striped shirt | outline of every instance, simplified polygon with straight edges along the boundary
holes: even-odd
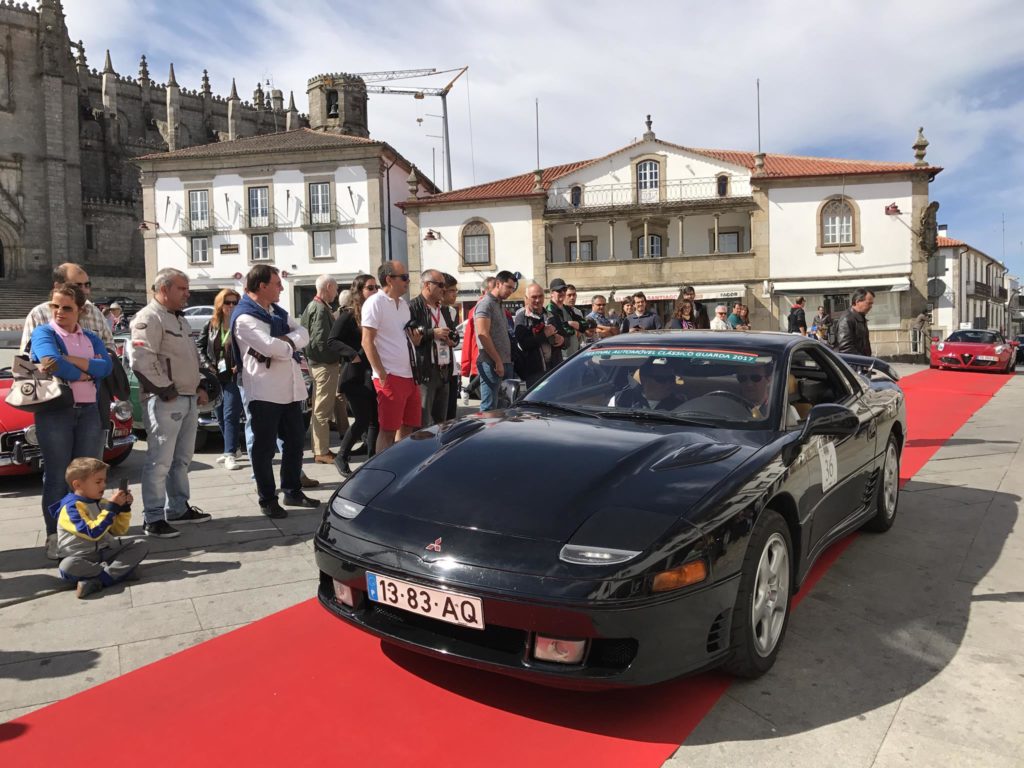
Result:
[[[83,329],[91,331],[99,336],[109,351],[115,351],[115,345],[109,324],[99,309],[91,301],[87,301],[79,316],[79,324]],[[20,348],[23,353],[27,351],[33,330],[39,326],[48,324],[52,319],[49,307],[49,300],[32,309],[26,319]]]

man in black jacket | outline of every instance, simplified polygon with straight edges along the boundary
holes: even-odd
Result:
[[[416,361],[423,412],[422,425],[427,426],[444,422],[447,418],[448,408],[448,393],[452,378],[453,344],[450,337],[455,328],[455,324],[443,305],[445,282],[443,274],[436,270],[427,270],[421,274],[421,293],[409,303],[413,327],[421,333],[420,343],[416,347]]]
[[[788,316],[788,333],[798,333],[802,335],[807,335],[807,324],[804,306],[805,302],[805,297],[798,297],[794,303]]]
[[[522,377],[527,387],[531,387],[544,373],[560,361],[559,349],[564,342],[564,338],[559,334],[554,317],[544,309],[544,290],[541,285],[534,283],[527,288],[525,306],[517,311],[514,317],[514,340],[523,353],[522,370],[517,366],[516,373]]]
[[[872,355],[866,316],[870,311],[873,305],[874,293],[866,288],[857,288],[851,296],[851,308],[844,313],[837,322],[836,333],[836,351],[867,356]]]

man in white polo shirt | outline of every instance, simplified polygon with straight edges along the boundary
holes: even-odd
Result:
[[[379,290],[363,304],[361,318],[363,349],[373,371],[373,382],[377,394],[379,429],[376,446],[377,454],[421,427],[422,407],[419,389],[414,375],[413,348],[420,340],[420,333],[408,330],[411,317],[409,306],[404,296],[409,287],[409,274],[402,262],[388,261],[378,269]]]

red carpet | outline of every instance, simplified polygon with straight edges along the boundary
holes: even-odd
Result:
[[[659,766],[682,743],[731,683],[725,676],[707,675],[634,691],[593,694],[557,691],[449,665],[392,648],[333,619],[312,600],[0,726],[0,766],[51,766],[68,757],[81,766],[294,765],[496,767],[501,766]],[[910,477],[1009,377],[926,370],[902,381],[908,396],[910,433],[903,459],[903,477]],[[832,548],[816,566],[803,596],[852,542],[852,537]]]

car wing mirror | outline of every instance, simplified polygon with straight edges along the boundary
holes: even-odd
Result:
[[[842,437],[855,434],[860,429],[860,423],[856,414],[848,407],[832,403],[822,403],[814,406],[808,415],[801,436],[801,441],[805,442],[815,435]]]
[[[1020,347],[1020,342],[1016,340],[1011,340],[1009,343],[1014,347]]]
[[[515,378],[503,380],[500,387],[502,395],[510,406],[515,403],[521,398],[525,391],[525,383],[520,379]]]

